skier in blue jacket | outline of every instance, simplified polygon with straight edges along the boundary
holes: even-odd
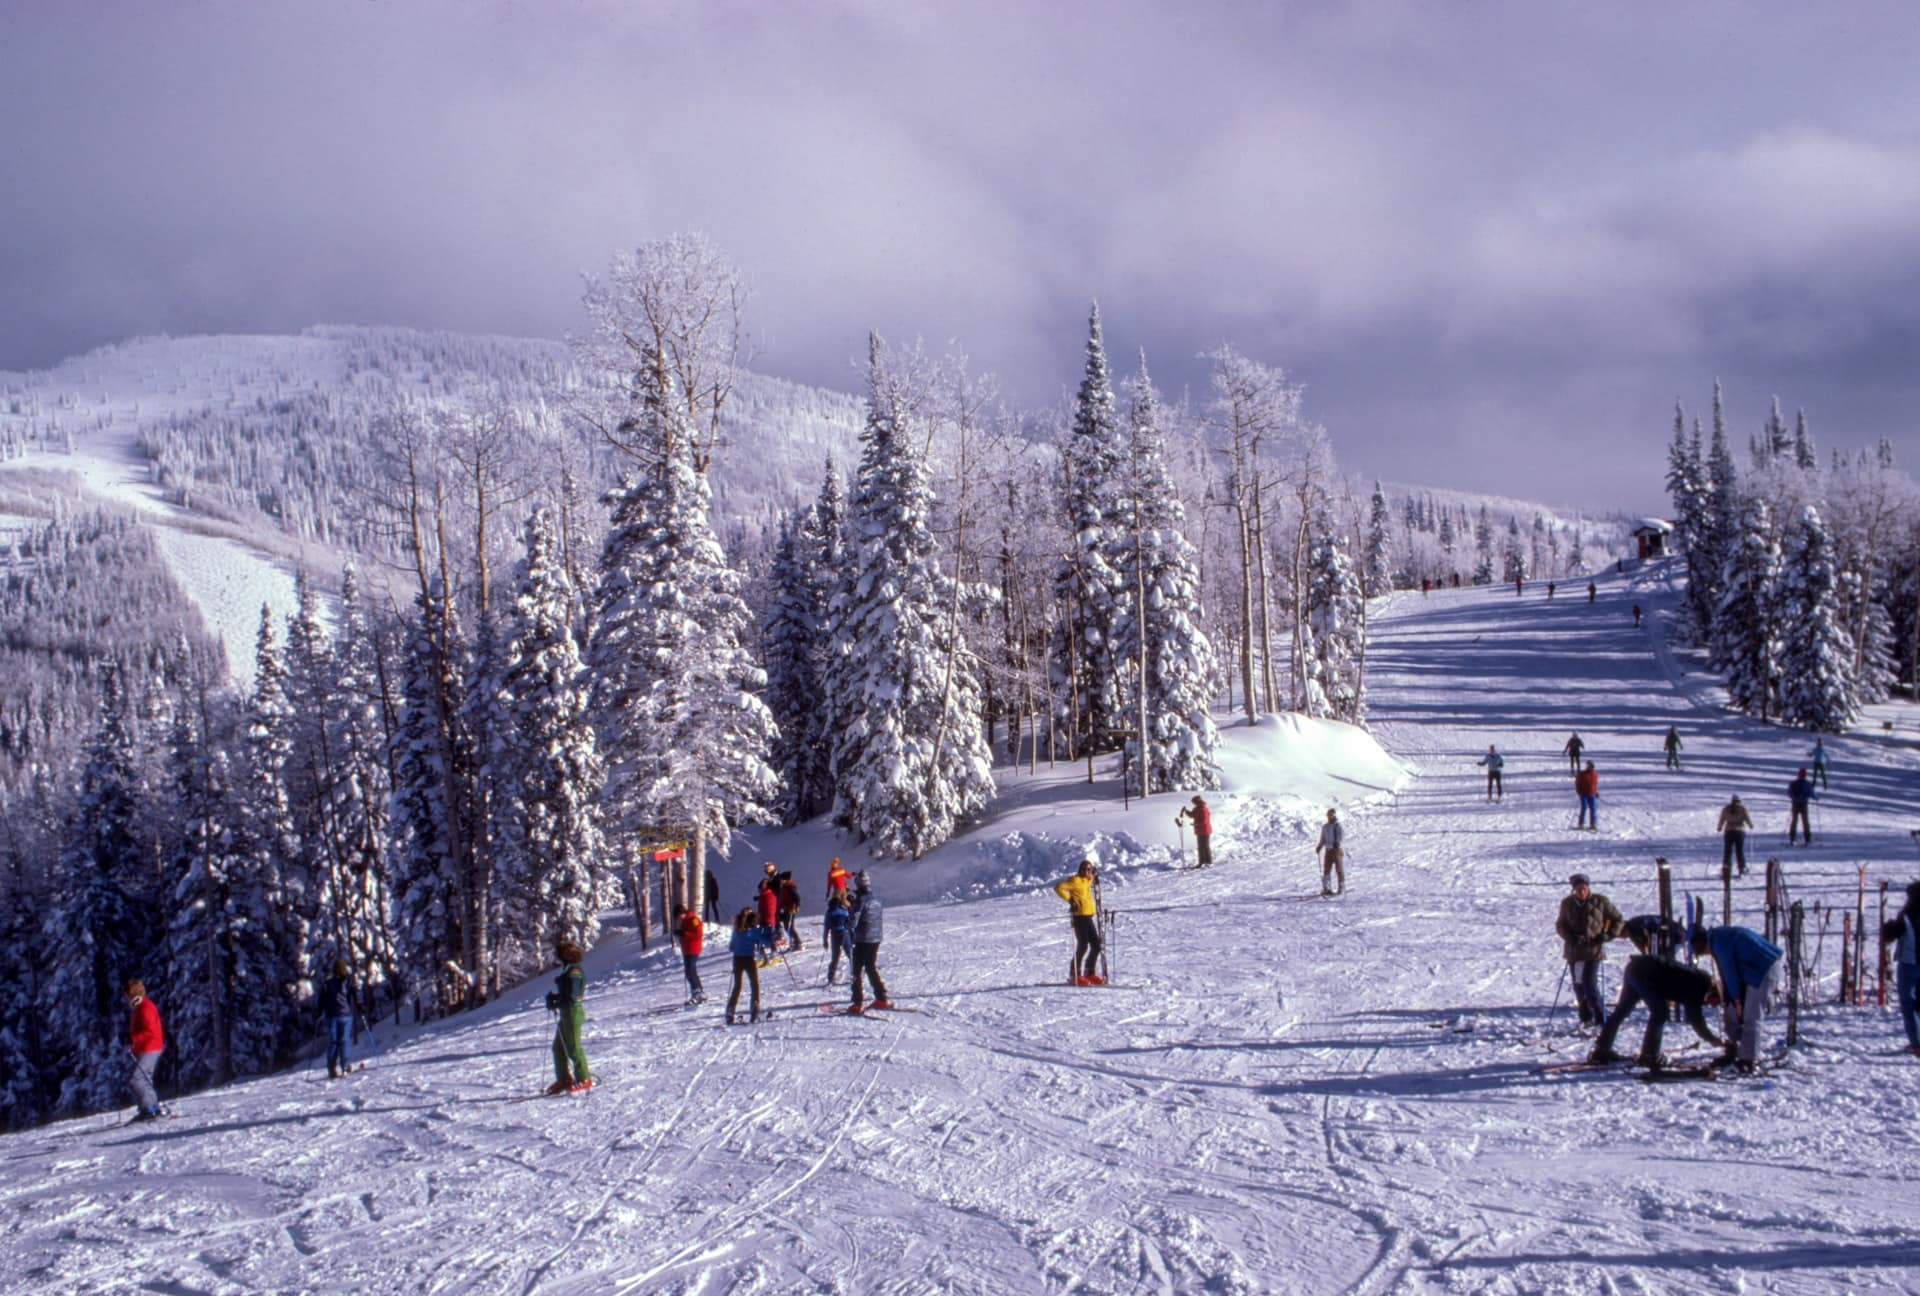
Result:
[[[1691,931],[1691,946],[1696,957],[1711,952],[1723,986],[1723,998],[1731,1014],[1730,1032],[1735,1025],[1740,1032],[1734,1058],[1743,1072],[1753,1072],[1757,1063],[1761,1026],[1769,1000],[1778,983],[1784,963],[1780,948],[1752,931],[1737,926],[1722,926],[1709,929],[1697,926]]]
[[[732,979],[725,1020],[728,1025],[734,1025],[743,979],[751,984],[750,1021],[758,1022],[760,1014],[760,985],[758,975],[758,954],[762,949],[771,950],[774,942],[771,929],[760,924],[758,910],[751,906],[741,909],[735,919],[729,947],[732,963]]]
[[[1819,783],[1822,790],[1828,790],[1828,754],[1822,738],[1816,738],[1816,743],[1808,754],[1812,769],[1812,778]]]
[[[883,934],[883,907],[878,898],[872,894],[869,876],[864,870],[857,875],[850,924],[850,934],[853,945],[851,966],[852,1012],[863,1011],[864,992],[863,975],[871,981],[875,997],[873,1007],[889,1008],[888,992],[877,968],[877,957]]]
[[[1900,914],[1882,927],[1881,942],[1896,945],[1896,986],[1898,1002],[1911,1053],[1920,1057],[1920,880],[1907,886],[1905,904]]]
[[[1796,829],[1804,829],[1805,844],[1811,845],[1811,830],[1809,814],[1810,803],[1816,799],[1813,782],[1809,777],[1807,768],[1800,768],[1797,776],[1788,786],[1791,808],[1789,834],[1789,844],[1794,844],[1796,837]]]
[[[850,906],[846,891],[837,888],[829,892],[824,921],[824,939],[829,951],[828,985],[835,984],[838,970],[843,957],[849,957],[851,950],[849,933],[850,919]]]

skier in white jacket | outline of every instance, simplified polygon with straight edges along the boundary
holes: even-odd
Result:
[[[1331,808],[1327,812],[1326,821],[1321,830],[1316,850],[1322,857],[1322,867],[1323,897],[1344,893],[1344,880],[1343,827],[1338,820],[1336,811]],[[1333,883],[1337,877],[1337,889]]]

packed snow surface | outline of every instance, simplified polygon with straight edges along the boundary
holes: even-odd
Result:
[[[1648,1085],[1622,1074],[1543,1077],[1534,1068],[1584,1052],[1562,994],[1553,916],[1570,871],[1583,870],[1630,915],[1653,908],[1656,853],[1718,912],[1717,807],[1738,790],[1757,813],[1756,858],[1780,853],[1796,898],[1852,908],[1860,866],[1899,887],[1920,872],[1910,837],[1920,758],[1912,743],[1872,735],[1833,740],[1833,786],[1816,807],[1814,846],[1787,851],[1785,789],[1807,738],[1725,714],[1661,638],[1673,601],[1659,568],[1602,581],[1598,601],[1481,589],[1396,597],[1374,607],[1373,732],[1395,761],[1355,731],[1285,719],[1231,731],[1211,870],[1182,870],[1173,792],[1123,810],[1113,768],[1005,771],[995,821],[916,865],[871,868],[888,908],[881,965],[893,996],[918,1012],[829,1017],[816,919],[826,856],[857,854],[816,828],[743,840],[718,870],[731,907],[764,856],[804,879],[806,948],[762,979],[775,1017],[753,1028],[721,1025],[726,960],[716,931],[702,965],[712,1003],[686,1010],[677,959],[616,924],[591,957],[588,1047],[601,1087],[579,1098],[535,1099],[552,1074],[540,983],[449,1023],[380,1035],[367,1070],[335,1083],[312,1067],[180,1100],[177,1119],[145,1127],[77,1119],[0,1142],[0,1289],[29,1291],[928,1292],[1830,1292],[1912,1290],[1920,1280],[1920,1071],[1890,1010],[1820,1006],[1803,1022],[1807,1045],[1770,1078]],[[1048,889],[1091,845],[1118,921],[1109,988],[1068,988],[1065,908]],[[1329,802],[1350,821],[1347,895],[1323,900],[1310,843]],[[1578,834],[1562,743],[1577,728],[1601,774],[1600,832]],[[1508,756],[1506,797],[1488,804],[1476,759],[1492,741]],[[1735,884],[1735,919],[1759,925],[1759,869]],[[1682,772],[1663,770],[1660,739],[1672,723],[1686,742]],[[1833,993],[1838,917],[1825,936],[1823,999]],[[1657,613],[1636,631],[1631,602]]]

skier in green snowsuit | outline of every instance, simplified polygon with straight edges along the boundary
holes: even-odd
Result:
[[[593,1082],[581,1039],[585,1018],[584,996],[585,978],[580,964],[584,955],[577,945],[569,941],[561,941],[554,947],[564,969],[556,980],[556,990],[548,994],[548,1005],[558,1013],[558,1021],[553,1046],[556,1080],[547,1090],[550,1094],[591,1089]]]

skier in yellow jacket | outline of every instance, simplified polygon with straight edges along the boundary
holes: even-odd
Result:
[[[1083,859],[1076,874],[1055,884],[1054,892],[1069,904],[1075,944],[1072,985],[1104,985],[1104,978],[1098,975],[1098,960],[1103,946],[1098,929],[1095,893],[1095,865],[1091,859]]]

